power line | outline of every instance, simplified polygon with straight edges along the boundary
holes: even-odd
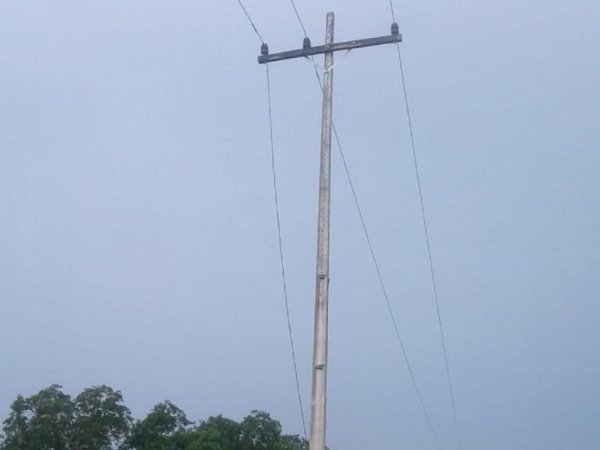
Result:
[[[293,335],[288,295],[287,284],[281,226],[279,201],[275,154],[273,126],[272,101],[269,65],[265,63],[266,71],[268,106],[269,130],[272,176],[277,229],[278,235],[278,242],[283,293],[286,315],[288,333],[294,372],[297,395],[303,429],[304,438],[307,439],[307,430],[299,380],[298,368]],[[248,20],[251,26],[263,45],[265,44],[261,35],[243,4],[240,0],[237,1]]]
[[[282,238],[280,214],[276,168],[274,145],[272,111],[272,104],[271,89],[269,69],[269,65],[265,63],[266,71],[268,102],[269,125],[270,135],[271,161],[275,204],[278,239],[282,281],[289,338],[294,369],[296,386],[302,421],[305,439],[307,436],[307,431],[299,381],[297,362],[290,315],[287,287]]]
[[[407,117],[409,128],[414,166],[418,188],[422,219],[427,249],[430,271],[436,310],[444,358],[445,368],[450,395],[454,421],[455,426],[460,448],[463,448],[462,438],[458,422],[454,390],[449,365],[446,342],[439,303],[439,298],[436,278],[432,254],[427,218],[425,211],[424,201],[417,156],[416,152],[413,129],[408,100],[402,61],[399,46],[397,46],[398,55],[403,88],[403,92],[405,99]]]
[[[430,431],[436,443],[438,448],[442,448],[438,437],[424,402],[424,400],[416,380],[416,376],[410,363],[394,312],[383,279],[382,275],[374,250],[372,243],[360,205],[353,182],[351,178],[348,165],[344,154],[342,150],[341,145],[337,131],[334,124],[333,129],[336,143],[339,150],[345,171],[351,190],[364,233],[382,292],[385,299],[386,306],[394,328],[396,336],[402,351],[402,355],[408,370],[413,387],[417,396]]]
[[[304,37],[308,37],[307,34],[307,32],[304,24],[299,13],[294,0],[290,0],[292,6],[296,17],[303,32],[304,36]]]
[[[261,35],[248,12],[241,0],[237,0],[237,1],[246,17],[248,20],[255,33],[258,37],[260,39],[261,43],[265,43]]]
[[[393,0],[389,0],[389,4],[391,12],[393,22],[395,23],[396,21],[394,6],[393,4]]]
[[[422,221],[426,243],[431,278],[442,347],[446,374],[450,397],[454,423],[460,449],[463,449],[463,443],[459,425],[453,384],[450,369],[444,330],[439,303],[439,299],[436,276],[432,254],[431,243],[422,187],[415,142],[412,120],[401,53],[399,44],[396,44],[396,48],[401,76],[402,87],[410,138],[414,167],[418,189]],[[389,1],[393,21],[395,22],[395,14],[392,0]]]

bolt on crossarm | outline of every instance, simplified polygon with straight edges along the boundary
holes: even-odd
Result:
[[[326,36],[324,45],[312,47],[309,39],[305,37],[302,49],[270,54],[267,44],[262,45],[258,63],[263,64],[290,59],[324,54],[323,93],[319,190],[317,254],[313,357],[311,410],[309,450],[325,450],[327,366],[329,267],[331,149],[333,78],[334,52],[401,42],[402,38],[396,23],[392,24],[391,34],[386,36],[334,43],[334,13],[328,12],[326,20]]]

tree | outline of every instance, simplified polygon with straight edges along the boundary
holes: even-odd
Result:
[[[177,441],[181,441],[181,435],[186,433],[188,428],[193,423],[187,419],[185,413],[175,405],[169,401],[165,401],[154,406],[151,412],[141,421],[136,422],[132,429],[128,442],[128,447],[137,450],[161,450],[183,448]]]
[[[240,449],[245,450],[269,450],[276,449],[281,437],[281,424],[277,421],[271,418],[267,412],[253,410],[251,414],[245,417],[241,424],[241,445]]]
[[[122,404],[123,400],[121,393],[107,386],[103,385],[88,388],[78,395],[74,402],[75,416],[72,429],[72,450],[109,450],[124,441],[129,432],[132,421],[130,410]]]
[[[0,450],[112,450],[118,448],[122,450],[308,450],[307,441],[298,436],[282,434],[281,424],[264,411],[253,411],[240,422],[219,415],[210,417],[194,426],[183,411],[167,400],[154,406],[144,419],[133,423],[129,409],[124,405],[121,393],[105,385],[88,387],[74,399],[63,393],[60,385],[53,385],[27,398],[19,395],[12,404],[8,418],[3,423],[3,434],[0,438]]]
[[[307,440],[297,435],[282,435],[280,441],[278,450],[308,450],[308,444],[309,444]]]
[[[236,448],[235,446],[230,446],[227,442],[227,438],[215,428],[204,426],[201,425],[199,428],[179,437],[177,449],[192,450],[232,450]]]
[[[190,442],[187,443],[186,450],[236,450],[240,449],[240,441],[242,433],[241,425],[237,422],[221,415],[209,417],[206,421],[201,422],[197,428],[193,431]]]
[[[10,415],[3,423],[3,431],[5,436],[2,443],[2,450],[21,450],[26,449],[49,450],[69,450],[69,446],[71,427],[73,420],[74,407],[69,395],[63,393],[61,385],[53,385],[28,398],[20,396],[12,403]]]

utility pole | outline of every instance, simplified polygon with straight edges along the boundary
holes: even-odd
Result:
[[[324,54],[323,92],[319,194],[315,310],[311,408],[309,450],[325,450],[326,412],[328,317],[329,267],[330,203],[331,144],[332,118],[333,71],[333,52],[400,42],[402,38],[396,23],[392,23],[391,34],[387,36],[350,41],[338,43],[334,43],[334,13],[328,12],[326,20],[326,30],[325,45],[312,47],[309,39],[305,37],[302,49],[270,54],[267,44],[263,44],[258,62],[262,64],[289,59]]]

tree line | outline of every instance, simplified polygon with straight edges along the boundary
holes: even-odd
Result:
[[[52,385],[27,398],[19,395],[11,405],[8,417],[4,420],[0,437],[0,450],[229,450],[307,450],[308,442],[300,436],[284,434],[280,423],[265,412],[253,411],[239,422],[219,415],[195,423],[187,418],[186,413],[168,400],[154,406],[143,420],[134,420],[129,409],[123,403],[121,392],[104,385],[87,388],[74,398],[63,392],[61,385]]]

